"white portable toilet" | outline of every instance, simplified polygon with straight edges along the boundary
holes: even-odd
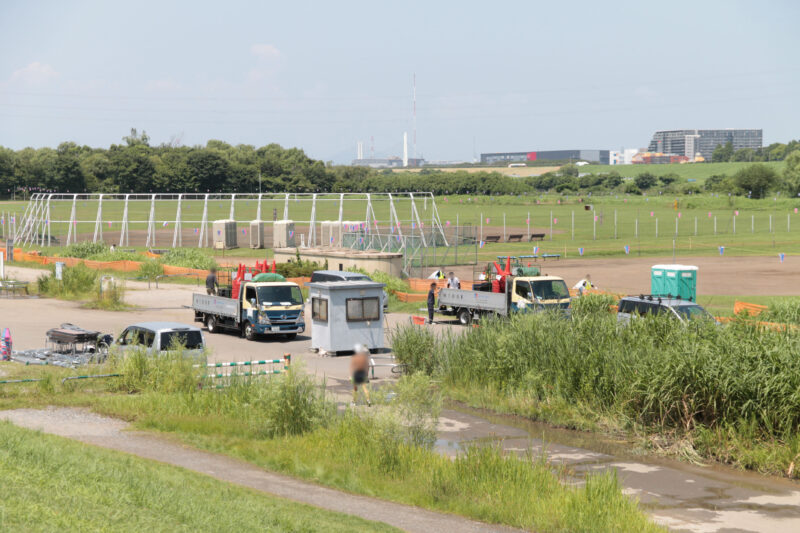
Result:
[[[384,348],[384,318],[382,302],[385,284],[371,281],[336,281],[307,283],[312,311],[312,349],[333,353],[353,350],[356,344],[363,344],[371,350]]]

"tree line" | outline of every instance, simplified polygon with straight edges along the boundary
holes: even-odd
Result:
[[[800,141],[796,140],[792,140],[787,143],[773,143],[768,146],[755,149],[749,148],[743,148],[738,150],[734,150],[732,142],[728,142],[725,144],[719,144],[712,153],[712,162],[754,162],[781,161],[785,159],[794,151],[800,150]]]
[[[260,147],[249,145],[233,145],[217,140],[210,141],[204,146],[185,147],[168,145],[151,146],[146,133],[134,130],[119,143],[106,148],[94,148],[65,141],[56,148],[27,148],[16,151],[0,146],[0,197],[24,196],[33,192],[91,192],[114,193],[191,192],[377,192],[429,191],[439,195],[455,194],[516,195],[556,192],[566,194],[576,192],[618,192],[637,194],[654,190],[679,193],[699,193],[705,189],[675,175],[655,176],[646,170],[632,179],[622,177],[614,171],[597,174],[581,174],[580,167],[570,164],[562,166],[558,171],[525,178],[508,177],[488,169],[476,172],[422,169],[418,172],[398,172],[351,166],[336,166],[308,157],[303,150],[271,144]],[[800,192],[800,143],[792,141],[781,150],[770,152],[786,158],[786,169],[782,174],[765,165],[754,164],[744,167],[732,176],[714,176],[706,181],[705,190],[759,198],[773,191],[783,191],[794,196]]]

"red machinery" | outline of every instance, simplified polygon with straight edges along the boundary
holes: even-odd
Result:
[[[276,273],[276,262],[273,260],[271,267],[266,259],[262,262],[256,261],[255,267],[248,267],[240,263],[232,280],[232,293],[233,297],[238,297],[241,284],[245,280],[246,274],[250,274],[249,280],[261,273]]]

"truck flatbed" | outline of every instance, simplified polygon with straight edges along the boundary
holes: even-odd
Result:
[[[198,312],[231,318],[238,320],[240,311],[239,308],[239,300],[233,298],[229,298],[213,295],[206,295],[198,293],[194,293],[192,306],[195,311]]]

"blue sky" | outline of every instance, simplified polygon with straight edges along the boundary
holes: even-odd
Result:
[[[56,2],[4,0],[0,5],[0,144],[11,148],[55,146],[64,139],[99,147],[119,142],[132,126],[147,131],[154,143],[176,141],[186,145],[203,144],[210,139],[258,145],[274,142],[303,148],[313,157],[345,163],[354,157],[358,140],[377,156],[401,155],[403,131],[412,139],[412,76],[417,81],[417,154],[433,160],[470,160],[474,152],[645,146],[657,129],[746,127],[763,128],[765,143],[800,137],[800,31],[800,2],[669,1],[670,11],[650,9],[641,2],[411,2],[210,2],[204,1]]]

